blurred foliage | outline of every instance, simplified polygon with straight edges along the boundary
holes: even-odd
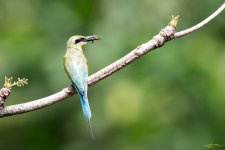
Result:
[[[95,85],[89,89],[89,99],[93,114],[92,123],[96,139],[91,142],[87,125],[82,113],[79,98],[75,96],[62,102],[40,110],[20,115],[0,119],[0,130],[1,136],[0,145],[1,149],[8,150],[22,149],[27,150],[63,150],[106,149],[110,150],[119,149],[127,150],[138,149],[143,150],[147,149],[188,150],[202,150],[207,148],[202,145],[215,142],[224,146],[225,118],[225,91],[225,47],[224,43],[225,35],[225,27],[224,12],[214,20],[200,30],[190,35],[175,40],[147,55],[103,81]],[[47,96],[71,84],[64,72],[62,60],[66,49],[66,41],[70,36],[75,34],[88,35],[95,34],[103,36],[103,40],[87,45],[85,51],[88,61],[91,74],[121,57],[159,32],[161,28],[166,26],[172,14],[180,16],[177,30],[185,29],[194,25],[205,18],[219,7],[224,2],[220,0],[198,0],[194,1],[184,0],[177,1],[173,0],[167,1],[160,0],[156,1],[150,0],[115,0],[111,1],[105,0],[19,0],[0,0],[0,79],[4,85],[4,76],[24,77],[29,79],[29,86],[13,89],[12,94],[7,101],[7,105],[25,102]]]

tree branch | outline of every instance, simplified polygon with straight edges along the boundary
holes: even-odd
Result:
[[[205,20],[189,29],[176,33],[175,34],[176,23],[176,21],[174,25],[170,23],[174,21],[174,17],[172,20],[167,27],[166,27],[160,31],[158,35],[154,36],[150,41],[139,46],[123,57],[108,66],[93,74],[88,78],[88,85],[91,86],[105,78],[120,70],[121,69],[139,58],[145,54],[159,47],[163,46],[164,43],[172,39],[180,37],[188,34],[204,26],[224,10],[225,4],[225,2],[220,8],[207,18]],[[47,97],[32,101],[25,103],[14,105],[8,106],[1,110],[0,111],[0,117],[4,117],[8,116],[15,115],[32,111],[48,106],[63,100],[71,96],[76,93],[76,92],[72,86],[68,86],[70,87],[65,88],[57,93],[54,94]]]

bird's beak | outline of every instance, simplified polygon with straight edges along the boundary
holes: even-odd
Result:
[[[100,40],[101,38],[99,36],[95,35],[91,36],[86,36],[85,38],[86,42],[90,42],[88,41],[94,42],[96,40]]]

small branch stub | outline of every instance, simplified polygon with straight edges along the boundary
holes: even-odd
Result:
[[[0,89],[0,109],[2,110],[4,108],[4,104],[8,96],[10,95],[12,87],[15,86],[16,86],[20,87],[25,85],[28,84],[28,79],[23,78],[23,79],[18,78],[17,81],[13,81],[13,77],[8,78],[8,77],[5,76],[5,82],[2,89]]]
[[[159,47],[163,46],[164,44],[165,43],[169,41],[174,38],[176,27],[178,22],[179,16],[174,17],[172,14],[172,17],[170,21],[166,27],[160,30],[162,31],[158,32],[160,33],[156,35],[153,37],[154,44],[156,48]]]
[[[176,29],[177,23],[178,23],[179,15],[177,16],[172,15],[171,21],[170,21],[168,25],[171,26]]]

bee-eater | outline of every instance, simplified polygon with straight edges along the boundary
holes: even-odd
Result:
[[[66,53],[64,57],[64,67],[66,72],[77,92],[80,98],[81,103],[84,115],[87,121],[90,131],[92,140],[94,137],[90,121],[91,117],[91,112],[88,100],[87,92],[88,88],[88,82],[87,84],[88,74],[88,70],[87,61],[82,49],[84,45],[85,45],[90,41],[99,40],[100,38],[94,35],[92,36],[83,36],[77,35],[70,37],[70,38],[67,42],[67,49]]]

